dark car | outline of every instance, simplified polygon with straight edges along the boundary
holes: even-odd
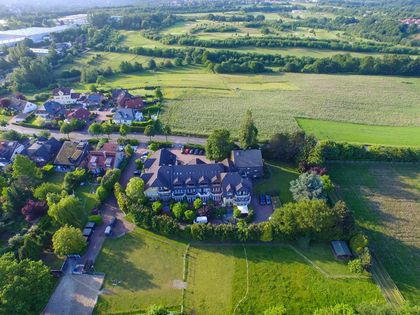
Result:
[[[109,226],[113,227],[116,223],[117,220],[115,216],[111,217],[109,224]]]
[[[133,174],[135,175],[133,176],[140,176],[141,175],[141,171],[139,170],[135,170]]]
[[[185,148],[183,145],[181,148],[181,153],[184,154],[185,152]]]
[[[271,205],[272,201],[271,203],[271,196],[269,195],[267,195],[265,196],[266,202],[267,205]]]
[[[198,149],[194,149],[194,154],[197,155],[198,155],[200,150]]]
[[[261,194],[259,199],[260,205],[265,205],[266,203],[266,199],[265,195]]]
[[[199,155],[205,155],[205,151],[204,150],[200,150],[199,153]]]

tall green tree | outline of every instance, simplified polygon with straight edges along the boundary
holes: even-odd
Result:
[[[39,314],[44,306],[46,305],[54,285],[53,279],[49,269],[40,261],[34,261],[26,259],[19,261],[15,259],[12,254],[5,254],[0,257],[0,313],[11,315],[22,315]]]
[[[103,129],[101,125],[101,124],[96,123],[92,123],[89,127],[88,130],[89,134],[94,135],[92,136],[97,136],[103,133]]]
[[[253,119],[252,112],[249,108],[244,117],[240,127],[239,138],[240,145],[243,149],[247,149],[255,147],[257,144],[258,129],[256,127]]]
[[[23,155],[17,154],[19,155],[16,155],[12,165],[13,171],[13,177],[16,178],[22,176],[28,177],[29,178],[35,181],[40,180],[42,177],[42,171],[37,167],[33,161],[32,161],[27,157]]]
[[[127,135],[130,131],[130,127],[124,124],[122,124],[119,129],[119,132],[122,137],[126,137]]]
[[[149,137],[150,142],[151,141],[151,137],[155,135],[155,130],[153,126],[151,125],[147,125],[144,130],[144,135]]]
[[[233,142],[231,139],[229,130],[224,129],[215,129],[208,138],[205,145],[206,155],[207,159],[213,160],[220,161],[227,158],[233,148]]]
[[[57,203],[49,203],[48,215],[61,225],[68,225],[80,228],[86,223],[87,215],[85,210],[82,204],[78,198],[72,195],[61,198]]]
[[[131,178],[127,185],[126,190],[126,194],[128,201],[132,203],[141,204],[143,203],[145,199],[144,192],[144,183],[142,179],[138,177],[135,177]]]
[[[294,201],[306,200],[319,199],[324,199],[325,197],[324,185],[322,180],[320,176],[316,174],[311,172],[307,172],[300,175],[297,179],[290,182],[290,190],[292,193]]]
[[[52,238],[52,241],[54,252],[59,255],[62,256],[70,254],[82,254],[86,247],[86,242],[80,229],[66,225],[55,232]]]
[[[68,135],[67,136],[69,140],[70,138],[69,134],[74,130],[74,129],[73,125],[69,124],[70,123],[63,122],[60,128],[60,133]]]

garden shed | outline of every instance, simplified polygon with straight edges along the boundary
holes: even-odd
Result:
[[[334,254],[337,259],[343,260],[347,260],[351,258],[352,256],[351,252],[348,246],[346,241],[340,241],[336,240],[331,242],[332,249]]]

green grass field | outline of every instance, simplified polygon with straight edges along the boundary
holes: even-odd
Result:
[[[263,314],[266,309],[273,306],[283,305],[287,308],[288,314],[312,314],[316,308],[339,303],[357,304],[363,301],[384,301],[379,290],[373,282],[365,278],[353,279],[331,279],[324,276],[289,247],[245,245],[248,261],[248,269],[249,289],[247,295],[247,266],[244,249],[241,245],[231,246],[198,246],[191,246],[189,253],[189,272],[185,306],[187,310],[201,314]],[[329,272],[335,275],[349,275],[347,268],[344,264],[335,261],[330,250],[326,244],[317,244],[312,253],[313,257],[323,261]]]
[[[289,189],[290,187],[290,182],[298,177],[299,173],[296,168],[292,166],[265,161],[265,165],[268,167],[268,171],[270,175],[269,179],[264,179],[259,182],[257,182],[254,188],[254,193],[259,194],[264,193],[266,194],[279,195],[281,203],[293,202],[292,195]]]
[[[191,245],[187,258],[186,290],[184,300],[185,309],[200,314],[231,314],[241,299],[236,314],[262,314],[265,309],[273,305],[284,304],[291,314],[311,314],[316,308],[342,302],[356,305],[362,301],[384,301],[378,288],[371,280],[365,277],[332,279],[331,276],[346,277],[351,276],[345,264],[335,260],[328,245],[324,243],[316,243],[307,250],[299,249],[300,253],[308,257],[317,267],[322,269],[325,275],[311,265],[287,245],[246,246],[249,268],[249,292],[244,300],[247,278],[245,252],[242,246],[230,244],[214,245]],[[152,304],[159,304],[178,311],[182,302],[182,286],[184,259],[186,244],[153,234],[142,229],[137,230],[119,239],[107,239],[95,266],[97,271],[107,273],[105,284],[96,308],[95,314],[132,314],[141,312]]]
[[[420,146],[420,127],[403,127],[385,126],[358,124],[334,121],[297,118],[297,121],[299,125],[306,133],[315,135],[320,140],[331,140],[343,142],[348,142],[364,144],[373,144],[397,146]]]
[[[418,165],[402,165],[366,163],[362,164],[332,164],[328,166],[330,175],[342,196],[354,213],[358,224],[364,229],[371,239],[370,247],[372,247],[405,298],[411,302],[419,304],[420,288],[420,270],[417,265],[420,260],[420,243],[419,239],[420,213],[420,170]]]
[[[103,293],[100,297],[96,309],[96,314],[115,314],[119,313],[132,314],[146,309],[153,304],[161,305],[179,310],[182,298],[182,290],[176,287],[174,280],[182,280],[183,272],[183,255],[185,251],[185,244],[154,235],[144,230],[137,229],[130,234],[118,239],[107,239],[95,265],[97,271],[106,273]]]

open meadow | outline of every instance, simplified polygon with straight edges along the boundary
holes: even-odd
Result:
[[[133,88],[138,89],[145,86],[161,86],[165,98],[162,115],[163,122],[169,123],[174,132],[198,135],[207,135],[215,128],[228,128],[235,136],[239,128],[238,122],[247,109],[252,109],[256,123],[260,133],[260,139],[266,139],[276,132],[300,130],[295,118],[299,117],[378,125],[420,127],[420,96],[418,92],[420,88],[420,78],[412,78],[373,76],[337,75],[281,73],[254,75],[232,75],[211,73],[201,67],[192,66],[128,75],[115,75],[105,79],[104,88]],[[77,85],[77,89],[88,89],[88,85]]]
[[[420,272],[418,264],[420,260],[420,171],[418,164],[410,165],[397,165],[386,163],[354,163],[350,164],[332,164],[328,166],[329,172],[340,193],[354,213],[358,224],[364,229],[371,239],[371,246],[406,299],[413,303],[419,303],[420,289]]]
[[[179,310],[183,302],[186,311],[193,311],[197,314],[262,314],[268,307],[284,304],[291,314],[311,314],[317,308],[342,302],[355,305],[363,301],[372,301],[385,302],[379,289],[366,275],[356,276],[350,274],[346,264],[335,260],[328,245],[323,243],[312,244],[309,249],[302,249],[285,244],[263,245],[247,245],[223,244],[217,245],[191,244],[184,262],[184,255],[187,249],[187,244],[153,234],[141,229],[135,231],[119,239],[108,239],[96,263],[96,270],[107,274],[103,291],[96,308],[96,314],[130,314],[139,313],[150,305],[155,304],[166,306],[173,310]],[[182,282],[184,263],[186,270],[186,282]],[[181,291],[185,287],[184,299]]]
[[[343,122],[339,122],[324,120],[297,118],[297,121],[300,127],[308,134],[313,134],[318,140],[330,140],[355,143],[383,145],[398,146],[420,146],[420,127],[404,127],[386,126],[359,124]]]

